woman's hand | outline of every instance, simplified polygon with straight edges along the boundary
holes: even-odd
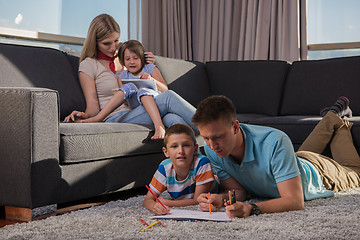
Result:
[[[151,52],[145,52],[145,57],[146,63],[150,64],[154,64],[155,62],[155,55]]]
[[[82,122],[80,121],[88,118],[88,115],[84,112],[77,111],[73,111],[71,114],[66,117],[65,116],[64,122],[68,123],[69,122]]]

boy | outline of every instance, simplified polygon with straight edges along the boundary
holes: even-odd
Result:
[[[200,194],[209,192],[214,182],[214,178],[209,160],[201,154],[197,154],[198,148],[193,130],[188,125],[182,124],[175,124],[167,129],[165,133],[163,151],[166,158],[159,166],[149,186],[157,197],[166,190],[174,200],[165,199],[162,197],[158,198],[166,207],[178,207],[198,204],[197,199]],[[157,215],[169,214],[170,208],[165,208],[159,203],[156,200],[152,194],[148,192],[142,205]]]

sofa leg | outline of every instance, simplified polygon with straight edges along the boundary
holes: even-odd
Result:
[[[5,217],[8,221],[9,220],[26,221],[27,222],[32,220],[32,210],[27,208],[13,207],[9,206],[5,206]]]

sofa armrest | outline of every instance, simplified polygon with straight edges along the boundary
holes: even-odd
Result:
[[[22,88],[0,87],[0,111],[1,115],[0,132],[0,144],[1,148],[0,155],[0,205],[7,205],[23,207],[31,207],[32,203],[34,178],[39,168],[34,167],[35,164],[40,164],[49,160],[59,163],[59,99],[57,91],[41,88]],[[41,180],[46,181],[46,179]]]

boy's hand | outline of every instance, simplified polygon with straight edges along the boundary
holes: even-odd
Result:
[[[239,201],[232,204],[230,205],[226,203],[225,202],[226,212],[229,218],[239,217],[243,217],[244,218],[250,216],[250,214],[252,207],[250,204],[244,204],[243,202],[239,202]]]
[[[221,208],[223,205],[222,199],[223,199],[221,195],[217,194],[211,194],[209,199],[208,194],[204,193],[202,195],[201,193],[197,199],[198,203],[199,201],[200,210],[203,211],[209,211],[209,203],[211,203],[211,210],[215,209],[216,208]]]
[[[164,215],[169,214],[170,210],[166,205],[164,205],[168,208],[164,208],[159,202],[156,202],[153,207],[151,211],[156,215]]]

